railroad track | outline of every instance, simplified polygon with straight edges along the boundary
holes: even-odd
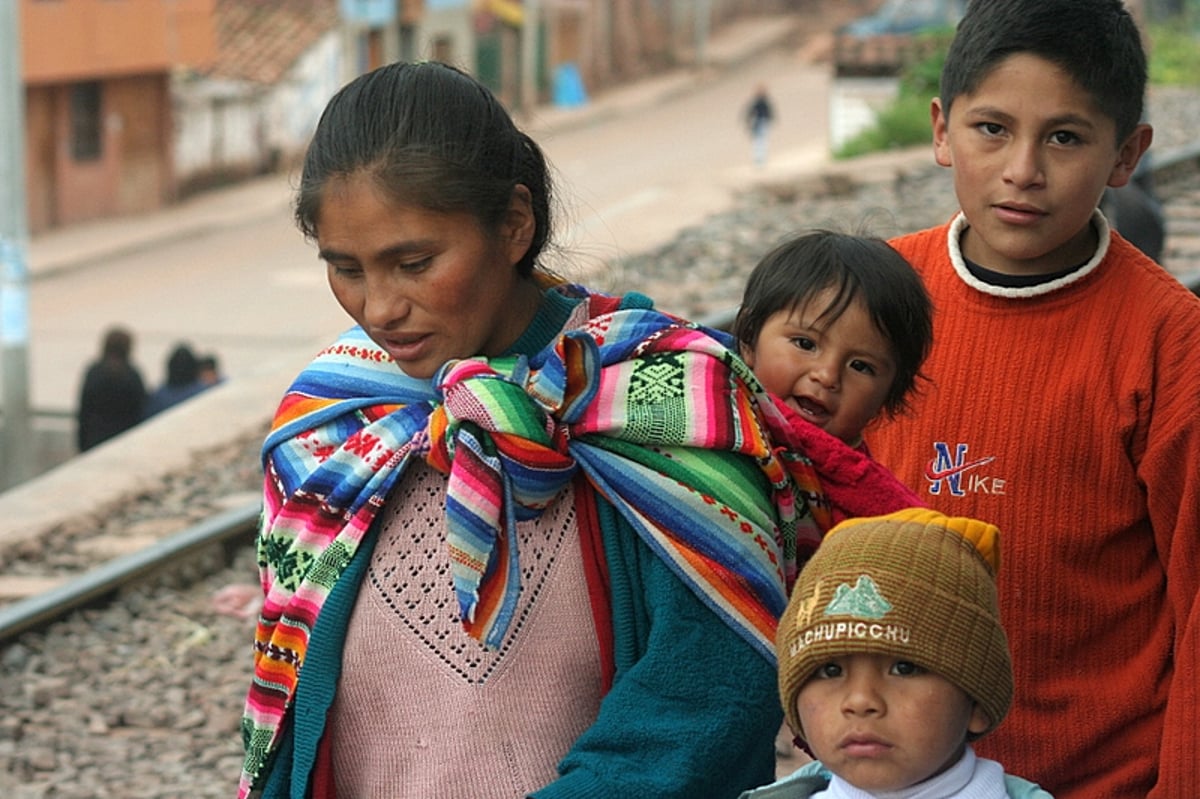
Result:
[[[11,547],[0,558],[0,645],[28,630],[40,628],[81,607],[102,603],[138,582],[175,569],[183,571],[182,580],[191,582],[231,560],[236,547],[250,548],[260,507],[261,474],[257,453],[266,430],[266,419],[260,431],[201,452],[187,468],[161,476],[160,485],[132,497],[114,497],[112,502],[77,520],[48,529],[36,540]]]

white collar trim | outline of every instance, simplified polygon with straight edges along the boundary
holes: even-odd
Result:
[[[1110,243],[1110,226],[1098,207],[1093,213],[1091,223],[1097,231],[1099,242],[1095,253],[1085,265],[1065,276],[1038,285],[1023,287],[1006,287],[991,285],[975,277],[967,267],[960,248],[961,234],[970,226],[961,210],[950,224],[947,235],[947,245],[953,267],[960,278],[969,286],[982,293],[992,296],[1010,298],[1028,298],[1048,294],[1080,280],[1093,271],[1105,257]]]

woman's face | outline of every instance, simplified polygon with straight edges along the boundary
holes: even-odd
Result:
[[[416,378],[430,378],[447,360],[502,353],[517,339],[531,321],[540,303],[540,292],[531,279],[518,276],[515,265],[528,250],[535,226],[527,189],[518,186],[498,230],[490,233],[471,214],[434,212],[417,206],[400,204],[382,191],[366,172],[330,180],[325,189],[316,225],[319,256],[326,262],[329,284],[338,302],[377,344],[386,350],[405,373]]]

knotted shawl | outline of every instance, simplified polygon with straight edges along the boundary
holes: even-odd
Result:
[[[805,508],[805,495],[820,491],[814,477],[807,493],[795,490],[802,467],[785,463],[771,446],[761,414],[778,414],[749,371],[714,332],[645,307],[623,308],[614,300],[565,286],[554,289],[588,297],[582,319],[539,354],[450,361],[430,381],[408,378],[359,327],[347,332],[300,374],[284,398],[264,446],[265,500],[258,550],[266,597],[256,632],[255,670],[243,720],[246,760],[238,795],[246,796],[276,746],[316,619],[327,596],[407,466],[419,457],[447,475],[446,536],[461,619],[467,632],[491,648],[500,645],[512,618],[520,582],[515,523],[539,514],[578,472],[713,611],[769,659],[773,659],[774,630],[796,568],[797,552],[815,548],[821,530]],[[751,458],[766,478],[772,496],[763,498],[761,485],[741,485],[711,452]]]

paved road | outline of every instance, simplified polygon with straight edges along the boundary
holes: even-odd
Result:
[[[566,206],[558,227],[571,254],[558,268],[603,288],[626,281],[612,265],[620,256],[654,246],[730,203],[734,191],[749,180],[825,158],[828,67],[803,63],[795,52],[775,49],[733,68],[692,78],[693,86],[657,102],[598,118],[585,125],[560,126],[533,117],[525,126],[542,144],[559,174],[560,197]],[[280,177],[278,211],[127,254],[100,258],[85,268],[35,278],[30,291],[30,406],[36,411],[72,411],[82,370],[95,353],[104,328],[113,323],[127,324],[136,334],[135,357],[149,383],[161,381],[165,357],[176,341],[185,339],[198,349],[217,351],[227,374],[234,378],[300,362],[343,327],[346,320],[327,292],[322,265],[292,225],[287,210],[288,180]],[[740,110],[758,81],[768,84],[781,118],[772,135],[772,162],[762,169],[752,166],[749,140],[740,124]]]

